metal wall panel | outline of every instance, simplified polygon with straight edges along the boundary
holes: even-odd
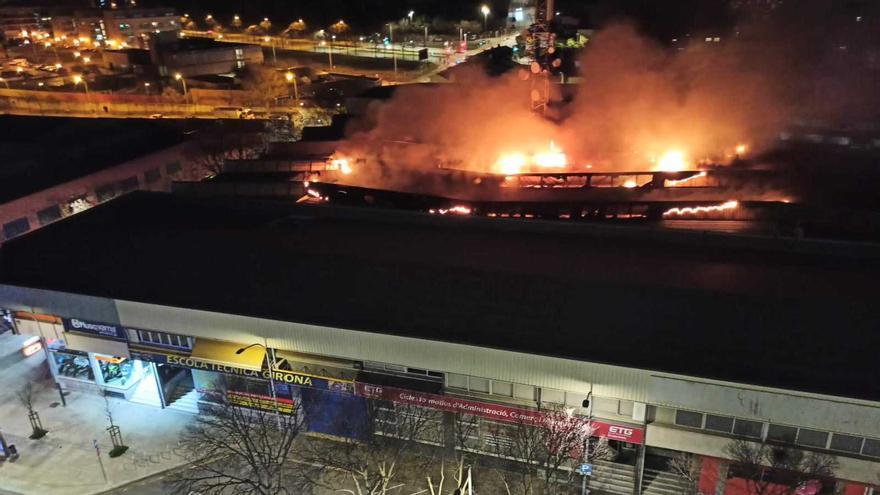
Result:
[[[451,372],[583,393],[589,392],[591,380],[593,394],[645,401],[648,372],[620,367],[443,342],[294,323],[123,301],[116,301],[122,325],[189,335],[234,341],[244,343],[261,342],[264,337],[268,339],[269,345],[278,349],[351,359],[376,361],[444,372]]]
[[[654,404],[771,422],[874,437],[880,436],[880,407],[857,404],[850,401],[805,396],[800,394],[708,383],[696,380],[658,376],[652,376],[650,380],[650,390],[647,401]]]

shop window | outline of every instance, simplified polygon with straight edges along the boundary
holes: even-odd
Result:
[[[161,176],[161,172],[158,168],[155,168],[144,171],[144,177],[145,183],[150,184],[160,180]]]
[[[760,422],[738,419],[736,419],[734,426],[734,434],[747,437],[758,438],[762,437],[763,424]]]
[[[861,451],[863,439],[860,437],[835,433],[832,437],[830,447],[831,450],[843,451],[853,453],[858,453]]]
[[[794,444],[797,436],[797,428],[788,426],[776,425],[773,424],[769,425],[767,439],[773,441]]]
[[[7,223],[3,225],[3,231],[5,238],[10,239],[26,232],[30,229],[29,223],[27,217],[23,217],[16,220]]]
[[[562,391],[553,389],[545,388],[541,388],[541,401],[544,402],[560,404],[564,404],[565,400],[565,393]]]
[[[45,225],[58,220],[62,217],[61,208],[57,204],[38,211],[37,213],[37,217],[41,225]]]
[[[514,384],[514,397],[521,399],[529,400],[533,401],[536,400],[536,396],[535,387],[528,385],[518,384]]]
[[[827,432],[812,430],[801,428],[799,431],[796,444],[812,447],[825,448],[827,444],[828,436]]]
[[[132,360],[123,357],[111,356],[96,354],[94,359],[98,362],[98,367],[101,373],[102,379],[105,385],[123,387],[130,385],[135,376],[134,364]]]
[[[490,391],[489,380],[484,378],[470,377],[469,380],[469,390],[488,394]]]
[[[139,185],[137,177],[129,177],[119,182],[119,187],[122,193],[133,191],[138,189]]]
[[[87,353],[75,353],[67,351],[54,351],[50,353],[55,363],[58,375],[70,378],[92,381],[95,381],[94,373]]]
[[[870,439],[865,439],[864,444],[862,450],[862,454],[868,456],[880,458],[880,440]]]
[[[707,413],[705,423],[705,429],[725,433],[731,433],[734,423],[734,419],[730,417],[719,416],[708,414]]]
[[[689,411],[677,410],[675,418],[675,425],[697,428],[701,428],[703,423],[703,414]]]
[[[509,382],[493,380],[492,383],[492,395],[498,395],[508,397],[513,397],[513,384]]]

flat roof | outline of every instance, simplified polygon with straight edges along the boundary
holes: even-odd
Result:
[[[233,198],[192,198],[159,193],[134,192],[5,243],[0,249],[0,283],[157,304],[452,342],[743,383],[880,401],[875,382],[880,305],[875,302],[880,263],[878,246],[733,236],[640,228],[478,218],[454,218],[376,209],[352,209]]]
[[[0,203],[5,203],[66,182],[109,168],[182,142],[185,137],[180,127],[172,123],[143,119],[104,119],[15,116],[0,116],[0,147],[3,163],[0,169]]]

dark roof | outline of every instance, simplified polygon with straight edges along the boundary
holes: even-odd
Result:
[[[351,209],[241,199],[198,199],[138,191],[13,240],[0,247],[1,283],[189,308],[425,338],[834,395],[880,400],[875,382],[880,306],[876,302],[876,284],[880,270],[876,247],[802,242],[548,222],[443,217],[369,209]]]
[[[0,116],[0,147],[3,164],[0,168],[0,204],[124,163],[137,157],[183,142],[184,136],[179,126],[172,123],[143,119],[108,119],[56,118],[13,116]]]

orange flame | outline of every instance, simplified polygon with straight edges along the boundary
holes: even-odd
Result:
[[[678,207],[672,208],[663,213],[663,217],[672,216],[680,216],[695,215],[700,213],[717,212],[734,209],[738,207],[739,203],[735,200],[731,200],[719,205],[708,206],[686,207],[680,208]]]

